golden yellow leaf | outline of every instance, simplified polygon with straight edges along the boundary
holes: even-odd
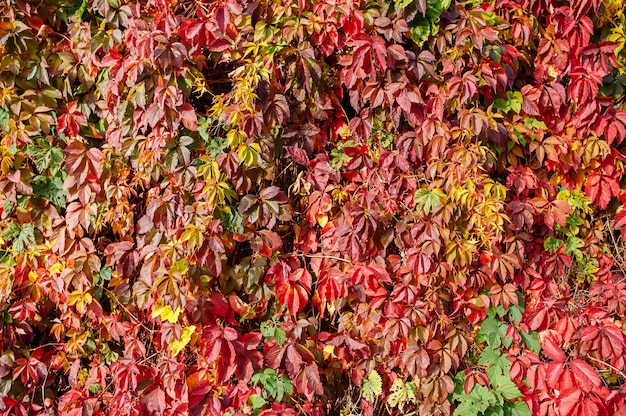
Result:
[[[166,321],[173,323],[177,323],[181,310],[179,306],[173,311],[170,305],[159,305],[157,304],[154,308],[151,317],[153,318],[160,317],[161,320]]]
[[[169,346],[173,357],[179,354],[191,340],[191,335],[195,332],[196,326],[190,326],[189,327],[185,327],[182,331],[180,340],[174,340],[170,342]]]
[[[331,357],[336,357],[334,353],[335,346],[333,345],[328,345],[324,347],[323,352],[323,356],[325,360],[327,360]]]

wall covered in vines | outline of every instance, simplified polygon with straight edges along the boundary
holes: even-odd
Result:
[[[626,22],[622,0],[467,0],[249,0],[82,0],[0,1],[0,414],[5,415],[424,415],[610,415],[626,413]]]

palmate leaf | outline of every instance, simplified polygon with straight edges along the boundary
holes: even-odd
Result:
[[[510,338],[508,342],[505,336],[507,328],[507,325],[500,322],[492,316],[489,316],[483,323],[479,332],[478,333],[476,338],[477,342],[486,342],[490,346],[496,348],[504,344],[510,344]]]
[[[511,362],[497,349],[490,347],[486,347],[481,353],[479,361],[479,364],[487,366],[487,374],[491,380],[495,376],[503,375],[508,375],[511,367]]]
[[[468,395],[463,394],[459,396],[460,401],[453,414],[455,416],[464,416],[475,415],[477,416],[482,414],[493,405],[496,405],[497,401],[494,393],[484,386],[476,384]]]
[[[371,402],[374,402],[377,397],[382,393],[382,379],[377,371],[373,370],[366,379],[363,380],[363,384],[361,386],[361,391],[362,397]]]
[[[404,383],[401,378],[397,378],[393,383],[391,387],[391,393],[387,399],[387,403],[392,407],[398,407],[401,409],[405,404],[413,402],[416,400],[416,385],[412,382]]]
[[[547,252],[555,253],[564,243],[564,241],[555,237],[552,236],[547,238],[544,241],[544,250],[549,251]]]
[[[274,339],[279,346],[281,346],[285,343],[286,339],[286,333],[283,329],[276,325],[276,323],[271,321],[263,321],[260,326],[260,330],[262,334],[266,339],[270,340]]]
[[[257,370],[250,380],[254,383],[261,383],[263,386],[264,393],[267,393],[267,397],[278,402],[282,401],[285,393],[290,395],[293,394],[293,385],[290,379],[284,374],[279,374],[273,369],[267,368],[262,371]]]
[[[517,386],[509,377],[507,372],[507,374],[497,374],[490,378],[491,384],[495,392],[500,395],[506,399],[513,399],[517,398],[521,396],[521,392]]]
[[[61,165],[64,158],[62,149],[56,146],[53,147],[47,139],[39,138],[33,144],[29,144],[26,148],[26,152],[32,159],[39,173],[43,174],[48,169],[53,176],[57,176]]]
[[[22,252],[25,248],[35,244],[36,243],[35,234],[35,229],[32,223],[26,223],[21,226],[17,222],[12,222],[7,229],[3,234],[2,237],[8,240],[13,239],[12,245],[12,249],[17,252]]]
[[[417,210],[429,215],[433,209],[442,205],[442,200],[446,199],[446,195],[439,189],[434,189],[431,191],[425,188],[422,188],[415,192],[414,199],[417,205]]]
[[[510,416],[531,414],[520,398],[563,414],[610,414],[625,395],[609,369],[599,370],[580,351],[612,363],[623,354],[623,283],[609,256],[611,231],[600,226],[611,221],[626,181],[621,147],[626,139],[626,112],[621,111],[625,56],[610,40],[624,41],[622,8],[616,8],[603,28],[595,14],[624,0],[561,2],[556,18],[536,2],[527,7],[503,7],[486,2],[438,0],[355,2],[250,3],[226,0],[195,8],[195,2],[64,1],[4,2],[10,19],[0,20],[0,78],[0,173],[0,266],[0,297],[5,304],[1,369],[0,393],[24,413],[45,402],[54,403],[59,414],[112,407],[160,415],[185,405],[192,414],[314,414],[330,409],[341,414],[404,412]],[[517,385],[510,380],[509,330],[542,361],[515,367]],[[554,319],[570,285],[591,291],[564,320]],[[70,362],[60,362],[47,345],[66,340]],[[540,345],[536,331],[561,334],[557,345]],[[626,210],[614,219],[626,238]],[[457,371],[460,380],[450,398],[450,377]],[[27,367],[29,381],[20,381],[15,369]],[[546,366],[549,382],[536,382]]]
[[[513,416],[531,416],[532,414],[528,406],[525,402],[521,401],[517,401],[517,402],[509,407],[510,406],[504,406],[509,409],[510,409],[510,415]]]
[[[66,193],[63,187],[63,180],[59,178],[40,176],[33,178],[32,186],[34,194],[48,200],[49,201],[58,208],[65,208],[66,204]]]

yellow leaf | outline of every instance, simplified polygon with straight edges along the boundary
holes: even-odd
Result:
[[[156,304],[151,315],[152,318],[160,317],[161,321],[167,321],[171,323],[175,323],[178,322],[179,317],[181,310],[179,306],[173,311],[170,305],[160,305]]]
[[[245,131],[243,131],[235,129],[231,129],[227,134],[226,138],[227,142],[231,148],[237,147],[238,146],[243,142],[244,142],[247,137],[247,135]]]
[[[60,263],[56,263],[50,267],[50,274],[55,274],[63,270],[64,266]]]
[[[328,360],[330,356],[331,357],[335,358],[336,357],[334,353],[335,346],[333,345],[327,345],[323,350],[323,354],[324,360]]]
[[[11,154],[6,146],[0,146],[0,172],[5,175],[9,173],[9,172],[13,167],[14,157],[15,156]]]
[[[256,162],[258,153],[255,147],[260,147],[254,142],[251,146],[241,145],[238,149],[238,157],[244,164],[247,167],[251,166],[252,164]]]
[[[200,230],[193,228],[195,229],[188,229],[184,231],[180,238],[180,243],[187,242],[187,246],[191,252],[195,252],[201,247],[204,240],[202,232]]]
[[[184,327],[181,333],[181,337],[180,340],[174,340],[170,342],[169,346],[173,357],[179,354],[191,340],[191,336],[195,331],[196,327],[194,326]]]
[[[69,295],[68,300],[68,305],[76,305],[76,310],[81,314],[85,312],[86,306],[92,303],[93,299],[90,293],[86,292],[83,292],[79,290],[75,290]]]
[[[323,228],[328,222],[328,215],[317,215],[316,218],[319,225]]]

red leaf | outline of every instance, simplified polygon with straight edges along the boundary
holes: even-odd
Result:
[[[317,364],[311,362],[311,364],[304,366],[295,378],[294,386],[298,392],[304,394],[308,400],[313,400],[314,394],[322,395],[324,391],[321,381]]]
[[[531,116],[536,116],[540,115],[539,107],[538,107],[537,103],[540,97],[541,93],[538,89],[529,85],[524,85],[520,91],[523,97],[522,107],[525,113]]]
[[[571,213],[571,209],[567,201],[561,200],[554,200],[549,204],[545,214],[545,225],[549,227],[550,229],[554,229],[554,224],[556,223],[563,228],[566,224],[566,219],[567,215]]]
[[[80,359],[76,359],[73,363],[70,369],[68,380],[69,383],[72,388],[79,389],[77,378],[79,370],[80,370]]]
[[[566,361],[566,356],[561,348],[558,343],[554,341],[552,336],[548,335],[543,339],[542,346],[542,352],[549,358],[555,361],[562,362]]]
[[[294,315],[303,310],[307,303],[308,299],[308,294],[306,289],[299,284],[289,280],[281,280],[277,286],[277,294],[280,302],[287,306],[288,310]]]
[[[96,215],[96,208],[95,204],[88,204],[84,206],[79,202],[73,202],[67,207],[66,216],[66,221],[68,233],[72,239],[78,230],[79,232],[78,225],[82,226],[83,230],[87,231],[91,222],[91,217]]]
[[[569,364],[570,368],[576,377],[576,383],[580,386],[582,390],[588,393],[595,387],[599,387],[601,384],[601,380],[595,369],[585,362],[579,359],[573,359]]]
[[[257,347],[260,343],[262,339],[262,335],[259,333],[249,333],[242,336],[236,341],[234,343],[234,347],[237,354],[237,366],[236,375],[239,380],[249,381],[255,370],[262,368],[263,364],[263,356],[260,351],[257,350]]]
[[[570,415],[574,415],[574,408],[579,404],[581,396],[581,392],[577,389],[573,388],[565,391],[562,391],[558,399],[557,403],[559,414],[563,416]]]
[[[619,195],[620,191],[619,181],[615,177],[601,174],[596,172],[589,173],[585,190],[586,195],[601,209],[606,209],[612,197]]]
[[[344,274],[339,270],[335,268],[330,268],[332,269],[322,271],[320,275],[318,288],[319,296],[325,301],[330,303],[341,297],[347,296],[346,279]]]
[[[308,157],[306,151],[300,148],[293,146],[287,146],[285,147],[289,154],[294,160],[295,162],[304,166],[307,167],[309,166],[310,162]]]
[[[141,395],[140,400],[145,406],[148,411],[152,414],[163,414],[166,408],[165,393],[164,391],[157,387],[152,390],[146,394]]]
[[[186,103],[181,106],[178,109],[179,114],[182,122],[184,126],[188,129],[192,131],[197,131],[197,116],[195,111],[193,107],[188,103]]]
[[[312,284],[312,278],[311,274],[307,270],[303,268],[299,268],[292,272],[289,276],[289,280],[294,281],[292,282],[297,282],[301,285],[306,289],[307,293],[310,292]]]

